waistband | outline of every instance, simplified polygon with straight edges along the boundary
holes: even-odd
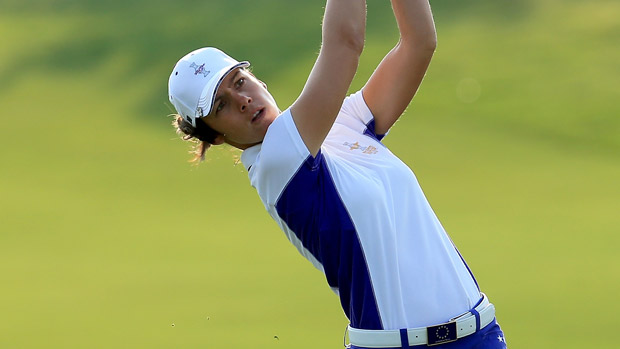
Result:
[[[403,347],[421,345],[427,345],[431,346],[455,341],[458,339],[472,334],[491,323],[495,317],[495,308],[493,304],[489,302],[488,298],[482,292],[482,299],[477,306],[467,312],[452,319],[448,322],[433,326],[407,329],[393,330],[372,330],[358,329],[348,326],[349,339],[351,344],[356,346],[370,348],[386,348]]]

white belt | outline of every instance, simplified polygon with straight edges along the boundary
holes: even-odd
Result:
[[[477,319],[473,312],[470,311],[452,319],[446,323],[428,327],[406,329],[406,334],[409,346],[422,345],[436,345],[451,342],[474,333],[492,322],[495,317],[495,310],[494,305],[489,302],[486,296],[482,294],[483,298],[479,305],[473,309],[479,314],[479,326],[477,323]],[[405,330],[366,330],[353,328],[349,325],[348,330],[350,343],[356,346],[370,348],[386,348],[401,347],[404,333],[400,333]]]

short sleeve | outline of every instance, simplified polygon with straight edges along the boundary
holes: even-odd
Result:
[[[376,134],[375,129],[375,121],[374,116],[365,101],[361,90],[348,96],[344,101],[339,114],[335,122],[356,131],[374,138],[379,141],[387,134]]]

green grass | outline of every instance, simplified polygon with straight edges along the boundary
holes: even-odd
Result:
[[[294,250],[263,209],[241,165],[234,165],[235,150],[215,148],[204,165],[188,166],[188,148],[169,128],[166,82],[171,66],[188,50],[212,44],[254,64],[254,73],[266,81],[283,108],[293,101],[302,88],[320,43],[321,4],[275,0],[262,2],[28,1],[4,1],[0,15],[3,48],[0,52],[0,104],[3,110],[0,155],[0,348],[245,348],[337,348],[347,321],[322,276]],[[620,7],[615,1],[511,1],[433,2],[439,37],[437,53],[418,96],[386,140],[389,147],[414,169],[434,208],[494,303],[511,348],[615,348],[613,317],[620,309],[614,295],[620,293],[620,261],[617,257],[620,185],[620,106],[617,102],[620,53],[617,17]],[[358,89],[398,37],[386,2],[370,1],[366,49],[352,90]]]

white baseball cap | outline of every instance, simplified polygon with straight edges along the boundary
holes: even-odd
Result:
[[[196,128],[196,120],[209,114],[213,106],[215,94],[223,79],[233,70],[239,67],[246,67],[250,65],[248,61],[239,62],[218,49],[211,47],[204,47],[188,53],[177,62],[169,78],[169,99],[179,114]]]

